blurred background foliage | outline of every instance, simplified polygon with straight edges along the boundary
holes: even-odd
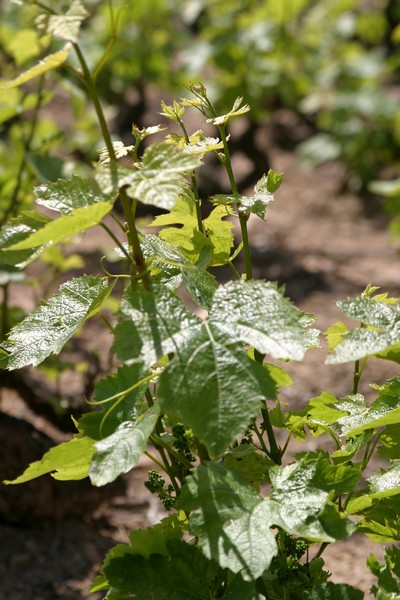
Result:
[[[396,175],[399,169],[400,125],[400,5],[397,0],[191,0],[167,0],[103,1],[89,0],[84,4],[89,14],[83,25],[79,42],[91,67],[96,70],[98,87],[117,139],[129,137],[132,122],[143,126],[151,99],[184,94],[188,82],[201,80],[210,91],[218,110],[225,110],[239,94],[252,108],[240,148],[253,162],[257,130],[280,111],[293,115],[283,125],[281,144],[292,143],[307,164],[336,159],[343,160],[347,168],[346,184],[356,191],[364,190],[369,181],[387,173]],[[63,68],[58,80],[44,77],[27,86],[0,92],[0,222],[8,210],[12,213],[30,201],[32,183],[65,175],[84,160],[95,160],[99,134],[94,117],[88,108],[83,90],[72,73]],[[43,11],[34,1],[18,5],[8,2],[1,5],[0,34],[0,68],[3,78],[10,78],[58,46],[48,35],[41,35],[38,17]],[[51,2],[52,9],[63,11],[63,2]]]

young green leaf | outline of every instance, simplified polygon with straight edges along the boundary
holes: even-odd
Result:
[[[68,214],[47,223],[44,227],[33,233],[23,240],[12,245],[8,250],[11,252],[39,247],[44,247],[55,244],[68,237],[82,232],[100,223],[106,214],[110,212],[112,208],[112,204],[108,202],[99,202],[90,206],[75,209]]]
[[[4,481],[5,484],[17,484],[26,482],[45,474],[50,473],[53,478],[60,480],[79,480],[88,477],[90,462],[94,452],[94,442],[89,438],[83,437],[81,438],[75,438],[67,442],[62,443],[46,452],[40,460],[30,464],[23,474],[11,481]]]
[[[83,21],[89,14],[84,7],[80,0],[73,0],[72,2],[63,15],[50,15],[48,18],[47,33],[53,34],[57,38],[76,43],[78,40],[78,35]]]
[[[301,319],[302,315],[291,303],[274,284],[260,281],[234,281],[220,287],[215,294],[209,318],[211,323],[218,331],[227,335],[232,342],[241,342],[249,344],[263,354],[268,354],[274,358],[283,359],[302,360],[306,350],[310,346],[305,327]]]
[[[195,205],[195,201],[192,193],[188,191],[177,199],[172,209],[169,213],[157,216],[151,224],[154,227],[163,227],[159,234],[160,238],[181,251],[191,263],[196,263],[200,255],[202,250],[208,243],[206,236],[201,233],[198,228]]]
[[[152,261],[153,275],[159,279],[161,284],[163,284],[170,289],[177,289],[181,283],[184,283],[188,292],[196,303],[207,310],[209,310],[217,284],[214,276],[198,266],[191,263],[181,251],[178,247],[173,246],[159,237],[152,235],[145,235],[141,243],[143,253],[146,259]]]
[[[137,199],[144,203],[168,210],[171,210],[187,185],[187,181],[184,176],[200,166],[201,162],[198,157],[168,143],[154,144],[145,150],[142,161],[136,165],[136,169],[130,171],[125,169],[124,174],[119,182],[120,187],[126,187],[127,194],[132,198]]]
[[[155,403],[147,412],[144,416],[134,421],[125,421],[119,425],[115,432],[109,436],[94,443],[95,450],[90,467],[89,475],[92,483],[97,486],[101,486],[114,481],[121,473],[126,473],[134,467],[147,446],[149,437],[153,430],[159,416],[159,408]]]
[[[225,218],[232,214],[230,209],[222,206],[217,206],[203,222],[206,231],[207,237],[211,244],[212,248],[212,257],[211,266],[225,265],[229,261],[234,241],[233,230],[234,224]]]
[[[281,185],[283,177],[283,173],[281,173],[277,172],[270,168],[267,174],[267,189],[269,193],[273,194],[278,190]]]
[[[47,224],[51,222],[51,218],[34,211],[25,211],[14,218],[9,220],[0,231],[0,259],[2,263],[13,265],[22,269],[32,262],[49,246],[49,242],[37,247],[29,247],[24,250],[9,250],[16,244],[25,240],[35,233],[43,229]]]
[[[341,339],[336,338],[332,353],[326,359],[326,364],[334,364],[358,360],[367,356],[376,355],[385,351],[399,342],[400,307],[397,301],[395,304],[365,294],[357,298],[337,303],[344,315],[360,322],[360,327],[348,332],[343,329],[340,331]]]
[[[107,202],[111,203],[115,197],[115,193],[112,191],[105,192],[97,181],[73,175],[72,179],[60,179],[54,182],[49,182],[43,185],[35,187],[34,191],[37,203],[50,209],[58,212],[64,215],[71,214],[74,210],[88,207],[98,203]]]
[[[227,113],[223,115],[213,118],[207,119],[207,121],[217,126],[222,126],[227,124],[231,119],[235,117],[240,116],[248,112],[250,108],[248,104],[241,106],[243,99],[242,97],[237,97],[233,105],[231,110]]]
[[[394,600],[400,596],[400,549],[395,546],[389,548],[385,548],[385,559],[384,564],[380,564],[376,557],[372,555],[368,559],[367,563],[370,570],[378,579],[379,590],[374,584],[371,588],[371,591],[375,598],[379,598],[381,600]]]
[[[365,431],[390,425],[398,425],[400,422],[400,377],[394,377],[387,382],[380,390],[379,395],[369,408],[366,406],[363,398],[360,394],[347,397],[339,401],[337,406],[341,410],[348,411],[348,415],[338,418],[338,424],[341,434],[351,437],[358,435]]]
[[[11,370],[30,365],[36,366],[52,353],[58,353],[66,343],[91,314],[94,305],[97,305],[97,312],[100,307],[96,302],[100,299],[104,301],[111,289],[107,287],[107,282],[98,277],[84,276],[62,284],[58,294],[52,297],[49,301],[45,301],[21,322],[11,330],[7,341],[1,344],[3,350],[8,353],[7,368]]]
[[[399,519],[400,505],[400,495],[396,495],[388,498],[372,501],[369,507],[354,505],[357,511],[363,509],[362,516],[357,525],[357,531],[365,534],[373,541],[381,543],[396,543],[400,542],[400,523]],[[353,510],[353,504],[349,507]],[[358,502],[356,497],[355,502]]]
[[[19,86],[51,70],[56,69],[64,63],[68,57],[72,49],[72,45],[68,42],[63,49],[48,55],[42,60],[34,66],[17,76],[15,79],[7,81],[0,81],[0,89],[4,89],[4,90]]]
[[[187,480],[177,505],[184,510],[190,512],[189,523],[190,530],[197,538],[199,546],[207,558],[216,560],[222,568],[228,568],[235,573],[240,573],[244,580],[251,581],[260,576],[269,566],[277,551],[275,538],[270,528],[272,523],[268,505],[253,489],[246,485],[238,474],[227,469],[222,465],[210,462],[199,466]]]

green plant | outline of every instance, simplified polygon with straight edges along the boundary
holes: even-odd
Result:
[[[320,344],[312,315],[300,312],[274,283],[254,280],[247,224],[251,213],[263,219],[283,176],[271,170],[260,179],[251,197],[239,194],[231,164],[227,128],[231,120],[248,112],[240,97],[224,115],[217,112],[203,84],[190,85],[191,96],[162,107],[162,114],[180,128],[180,134],[174,133],[140,153],[142,139],[161,131],[161,127],[132,128],[133,144],[112,141],[92,75],[77,39],[86,12],[77,0],[61,15],[50,8],[41,22],[47,32],[68,42],[66,46],[2,87],[9,90],[63,64],[74,50],[81,69],[72,69],[84,85],[96,112],[106,147],[88,177],[75,176],[40,185],[33,190],[37,204],[60,214],[54,218],[33,210],[8,221],[0,234],[0,260],[13,268],[30,263],[48,249],[95,225],[106,230],[121,261],[120,272],[112,275],[102,259],[102,275],[83,275],[62,283],[57,294],[42,303],[10,331],[0,347],[0,368],[12,370],[39,363],[59,351],[89,318],[101,318],[113,336],[118,369],[97,383],[91,403],[96,409],[80,417],[74,438],[53,448],[10,484],[22,483],[48,473],[59,480],[90,478],[94,485],[103,486],[132,469],[144,452],[154,463],[145,486],[159,497],[170,514],[152,528],[131,532],[129,545],[118,545],[110,551],[91,590],[103,590],[109,600],[136,598],[253,600],[291,598],[361,599],[364,595],[349,584],[330,583],[322,556],[326,546],[359,532],[378,542],[398,542],[399,468],[400,376],[375,389],[376,398],[369,406],[358,389],[369,359],[400,361],[399,302],[369,285],[361,296],[338,303],[344,315],[359,323],[352,329],[339,321],[325,333],[329,349],[328,363],[354,362],[354,374],[347,397],[337,399],[330,391],[308,401],[302,410],[293,412],[280,401],[280,388],[293,382],[282,366],[287,361],[301,361],[308,348]],[[203,219],[196,177],[207,153],[215,153],[226,170],[232,192],[211,196],[212,214]],[[217,138],[186,131],[185,110],[197,108],[218,131]],[[138,202],[165,210],[152,224],[162,229],[156,234],[139,232],[136,214]],[[291,454],[291,439],[306,441],[309,434],[321,440],[321,449]],[[228,265],[233,279],[220,286],[208,268]],[[385,465],[366,481],[363,472],[377,453]],[[232,226],[238,222],[242,240],[235,248]],[[336,445],[332,455],[322,448],[325,436]],[[118,197],[122,205],[124,223],[112,209]],[[112,216],[120,231],[116,236],[105,217]],[[384,593],[381,576],[374,594]],[[122,166],[116,159],[129,156],[129,165]],[[370,559],[373,572],[381,571]]]

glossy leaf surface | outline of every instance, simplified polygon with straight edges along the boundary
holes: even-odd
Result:
[[[94,485],[101,486],[115,480],[119,475],[127,472],[133,468],[146,448],[148,443],[148,439],[155,425],[159,415],[159,408],[155,404],[143,417],[135,421],[124,421],[116,430],[113,434],[99,441],[95,442],[95,452],[91,463],[89,476]]]
[[[90,315],[94,304],[99,311],[100,306],[98,302],[104,300],[110,290],[104,280],[98,277],[85,276],[73,279],[61,285],[59,293],[40,305],[20,323],[12,329],[6,342],[2,342],[2,348],[8,353],[7,368],[11,370],[30,365],[36,366],[52,353],[58,353],[64,345]]]
[[[221,567],[226,567],[236,573],[240,573],[244,580],[253,580],[260,576],[269,565],[277,550],[275,539],[270,527],[272,523],[269,505],[258,494],[245,484],[239,475],[216,463],[208,463],[198,467],[194,473],[188,478],[179,500],[179,507],[190,512],[189,523],[190,531],[197,537],[200,548],[207,558],[216,560]]]

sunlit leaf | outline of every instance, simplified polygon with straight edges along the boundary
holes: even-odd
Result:
[[[63,49],[47,56],[37,64],[19,75],[15,79],[8,81],[0,81],[0,89],[7,89],[19,86],[49,71],[57,68],[65,62],[71,52],[72,46],[68,43]]]
[[[60,15],[50,15],[48,18],[47,32],[52,34],[57,38],[76,43],[78,40],[78,35],[83,21],[89,14],[84,7],[80,0],[73,0],[64,14]]]
[[[138,359],[149,367],[155,364],[159,359],[168,354],[177,352],[185,339],[195,333],[201,321],[187,309],[177,297],[167,289],[154,286],[152,293],[140,288],[136,290],[129,289],[125,292],[121,306],[121,311],[124,318],[115,329],[115,340],[113,348],[119,358],[129,363]]]
[[[136,169],[130,171],[126,170],[119,183],[120,187],[126,187],[126,191],[129,196],[139,200],[143,203],[159,207],[167,210],[171,210],[187,184],[184,176],[201,165],[199,158],[167,143],[153,145],[146,149],[141,162],[136,165]]]
[[[27,239],[35,233],[42,230],[47,224],[51,222],[51,218],[34,211],[25,211],[7,222],[0,231],[0,262],[15,266],[22,269],[32,262],[49,246],[49,242],[37,247],[29,247],[24,250],[10,250],[11,247],[18,243]]]
[[[240,435],[244,434],[251,418],[257,415],[261,400],[274,397],[276,392],[274,383],[262,366],[248,358],[244,352],[234,347],[228,336],[221,336],[218,331],[205,324],[191,332],[175,351],[175,357],[164,371],[160,378],[158,394],[163,410],[192,429],[194,433],[206,446],[211,454],[215,456],[220,454]]]
[[[235,281],[220,287],[215,294],[212,308],[210,314],[210,322],[221,332],[229,336],[232,342],[239,341],[252,345],[261,353],[270,355],[275,358],[298,360],[302,360],[306,350],[309,346],[306,330],[301,320],[302,315],[281,292],[274,284],[258,281]]]
[[[50,209],[65,215],[72,213],[75,209],[80,209],[104,202],[112,202],[115,195],[113,192],[105,193],[102,189],[99,183],[95,180],[89,180],[79,176],[73,175],[71,179],[60,179],[54,182],[50,182],[34,188],[34,191],[37,203]]]
[[[346,300],[338,303],[344,315],[360,322],[361,326],[351,331],[346,332],[343,327],[340,332],[341,340],[336,337],[332,352],[326,359],[326,364],[333,364],[358,360],[367,356],[374,355],[384,352],[399,341],[400,305],[389,303],[385,299],[380,300],[363,293],[359,298]]]
[[[12,245],[8,251],[12,252],[22,250],[54,244],[59,242],[67,237],[80,233],[100,223],[106,214],[110,212],[112,208],[112,204],[108,202],[99,202],[90,206],[76,209],[71,212],[47,223],[44,227],[36,231],[23,240]]]
[[[90,462],[94,451],[93,440],[86,437],[75,438],[67,442],[62,443],[46,452],[40,460],[30,464],[23,474],[11,481],[5,481],[6,484],[17,484],[26,482],[45,474],[50,473],[55,479],[64,480],[79,480],[88,476]]]
[[[119,475],[127,472],[133,468],[146,448],[148,443],[148,439],[153,430],[159,415],[159,409],[157,405],[153,405],[144,416],[135,421],[124,421],[116,430],[113,434],[99,441],[95,442],[95,451],[92,460],[89,473],[90,478],[93,484],[97,486],[102,486],[115,480]]]
[[[109,291],[106,281],[98,277],[85,276],[73,279],[61,285],[59,292],[48,301],[43,301],[41,305],[28,315],[22,322],[12,329],[6,342],[2,342],[2,348],[8,353],[7,368],[11,370],[30,365],[36,366],[51,354],[59,352],[67,341],[79,328],[91,313],[93,307],[99,299],[104,299]]]

